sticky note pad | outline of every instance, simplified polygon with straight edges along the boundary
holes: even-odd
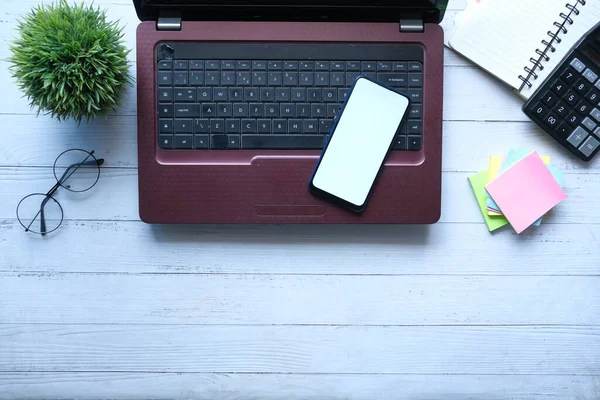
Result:
[[[552,174],[535,151],[528,155],[510,167],[496,179],[485,186],[488,192],[518,234],[522,232],[555,206],[566,199],[566,195]]]
[[[493,181],[497,176],[500,170],[504,156],[491,156],[489,159],[488,182]],[[502,213],[498,211],[493,211],[488,208],[487,212],[490,217],[502,216]]]
[[[487,227],[490,232],[494,231],[508,224],[508,220],[504,217],[501,216],[492,218],[487,214],[486,203],[487,196],[486,196],[484,188],[488,181],[488,170],[486,170],[468,178],[471,187]]]

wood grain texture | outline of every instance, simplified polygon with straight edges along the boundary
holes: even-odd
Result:
[[[498,375],[374,375],[350,374],[346,375],[294,374],[223,374],[159,373],[66,373],[43,372],[39,373],[7,373],[0,376],[0,398],[26,398],[32,400],[45,400],[49,398],[64,398],[65,392],[72,400],[87,400],[124,398],[129,399],[218,400],[281,400],[334,400],[341,399],[364,400],[437,400],[441,399],[448,400],[597,400],[600,396],[600,376],[574,376],[552,375],[544,376]]]

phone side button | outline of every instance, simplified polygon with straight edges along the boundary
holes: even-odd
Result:
[[[394,150],[406,150],[407,144],[407,138],[404,136],[397,136],[394,142],[393,149]]]
[[[408,139],[408,150],[412,151],[416,151],[421,149],[422,145],[422,138],[419,136],[409,136]]]

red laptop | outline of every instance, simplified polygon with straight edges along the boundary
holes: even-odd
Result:
[[[448,0],[298,0],[294,1],[258,0],[134,0],[140,23],[137,32],[139,208],[141,220],[150,223],[386,223],[435,223],[440,217],[441,197],[443,51],[443,32],[440,26]],[[311,194],[308,184],[336,115],[357,74],[364,74],[409,95],[411,102],[408,118],[401,128],[364,212],[358,214],[341,208]],[[370,133],[366,131],[362,140],[369,141]]]

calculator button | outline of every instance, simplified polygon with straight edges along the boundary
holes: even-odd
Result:
[[[542,102],[549,106],[549,107],[553,107],[557,102],[558,100],[556,95],[550,91],[547,91],[542,97]]]
[[[595,89],[591,89],[586,95],[585,98],[594,104],[597,104],[600,99],[600,91],[599,91]]]
[[[596,121],[600,122],[600,110],[599,110],[596,108],[594,108],[590,113],[590,114]]]
[[[561,78],[568,84],[572,84],[576,79],[578,75],[577,74],[572,68],[568,68],[562,73]]]
[[[591,105],[584,100],[583,100],[577,104],[576,109],[579,113],[583,114],[587,114],[589,111],[591,107]]]
[[[573,128],[566,123],[567,122],[562,122],[555,130],[560,136],[564,138],[568,137],[570,133],[571,133]]]
[[[579,149],[586,157],[590,157],[595,150],[600,146],[600,142],[595,138],[591,136],[587,138],[587,139]]]
[[[555,113],[562,117],[565,117],[569,112],[569,110],[564,102],[560,101],[553,109]]]
[[[583,74],[584,77],[593,84],[597,79],[598,77],[598,75],[588,68],[585,71]]]
[[[533,114],[535,114],[538,118],[543,119],[546,114],[547,114],[548,110],[543,104],[539,103],[537,103],[532,109]]]
[[[579,58],[574,58],[571,62],[570,64],[576,71],[580,73],[586,68],[585,64],[578,59]]]
[[[574,126],[578,125],[581,119],[581,118],[578,114],[574,113],[572,113],[566,120],[568,123]]]
[[[579,147],[580,144],[585,140],[588,135],[588,133],[581,127],[577,127],[568,138],[567,141],[575,147]]]
[[[579,79],[575,85],[575,88],[578,92],[583,94],[583,93],[587,92],[590,88],[591,87],[588,81],[582,78],[580,79]]]
[[[582,123],[585,127],[591,131],[594,131],[597,125],[593,120],[587,117],[582,121]]]
[[[551,90],[555,92],[556,94],[561,95],[567,90],[568,86],[561,81],[562,80],[557,79],[552,83],[551,88]]]
[[[549,126],[552,127],[554,127],[558,125],[560,121],[555,115],[551,114],[544,118],[545,123]]]
[[[564,97],[564,99],[568,104],[573,106],[573,105],[577,104],[580,99],[578,95],[572,90],[570,90]]]

